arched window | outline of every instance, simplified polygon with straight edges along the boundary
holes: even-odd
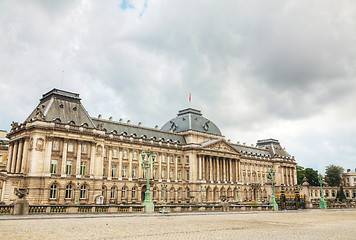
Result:
[[[115,199],[115,193],[116,189],[117,188],[113,187],[111,189],[111,199]]]
[[[136,199],[136,188],[134,188],[136,187],[132,188],[132,194],[131,198],[134,199]]]
[[[180,187],[178,190],[178,198],[179,200],[182,196],[182,189]]]
[[[124,186],[121,191],[121,198],[124,199],[126,198],[126,189]]]
[[[57,186],[56,184],[52,184],[50,187],[50,199],[56,199],[57,195]]]
[[[174,198],[174,188],[171,188],[170,191],[170,199],[173,200]]]
[[[80,198],[82,199],[86,199],[87,195],[87,192],[86,185],[82,185],[80,191]]]
[[[155,199],[156,199],[157,193],[157,191],[155,187],[152,192],[152,198]]]
[[[69,199],[72,198],[72,184],[71,186],[70,184],[66,186],[66,193],[65,198]]]
[[[190,189],[188,187],[186,190],[186,197],[189,198],[190,198]]]

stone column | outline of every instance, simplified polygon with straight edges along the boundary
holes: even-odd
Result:
[[[28,158],[28,154],[29,142],[29,138],[26,138],[24,141],[23,151],[23,155],[21,164],[21,168],[20,172],[22,173],[26,173],[26,169]]]
[[[178,177],[177,179],[178,167],[178,157],[176,156],[174,156],[175,171],[175,172],[174,176],[175,174],[174,178],[176,183],[178,180],[177,181]]]
[[[212,157],[210,156],[208,156],[209,162],[209,179],[212,183],[213,179],[213,175],[212,177],[213,174],[212,163]]]
[[[107,180],[111,180],[112,178],[112,147],[108,147],[109,152],[108,161],[108,167],[107,171],[108,173]]]
[[[218,157],[216,157],[216,168],[217,172],[216,170],[217,174],[217,181],[220,182],[220,165],[219,167],[220,163],[220,158]]]
[[[128,154],[129,167],[127,177],[128,175],[128,180],[131,181],[132,181],[132,168],[133,154],[133,150],[131,149],[129,149]]]
[[[23,146],[23,140],[19,140],[19,144],[17,156],[16,167],[15,172],[18,173],[20,172],[22,160]]]
[[[167,177],[166,175],[167,179],[167,182],[170,182],[170,156],[167,156],[166,162],[167,168]]]
[[[157,152],[158,165],[159,163],[158,168],[158,178],[159,182],[162,182],[162,154],[158,153]],[[159,194],[158,196],[160,196]],[[160,198],[159,199],[160,201]]]
[[[221,159],[223,160],[223,181],[226,182],[226,159],[225,158]]]
[[[139,179],[140,177],[142,180],[143,176],[143,172],[142,161],[142,157],[140,153],[138,151],[138,157],[137,155],[138,159],[138,171],[137,175]]]
[[[61,173],[61,176],[65,176],[66,172],[66,168],[67,154],[67,149],[68,143],[66,139],[64,139],[63,142],[62,157]]]
[[[293,185],[297,185],[297,173],[296,168],[295,166],[293,170],[294,174],[294,181]]]
[[[90,176],[91,178],[94,177],[95,160],[95,153],[96,145],[93,141],[91,144],[90,161]]]
[[[13,143],[10,143],[9,148],[9,152],[7,164],[6,169],[7,172],[10,172],[11,170],[12,161],[13,149]],[[4,187],[3,190],[4,192]]]
[[[12,156],[11,167],[11,173],[15,173],[16,162],[16,158],[18,149],[18,144],[19,144],[17,140],[14,144],[14,148]]]
[[[205,180],[205,156],[203,155],[201,155],[202,165],[202,180]]]
[[[232,159],[231,158],[229,159],[230,165],[229,163],[230,171],[230,182],[233,182],[232,175]]]
[[[122,180],[122,165],[123,151],[124,151],[121,147],[119,150],[119,163],[118,170],[119,168],[118,172],[119,170],[118,179],[121,180]]]
[[[284,179],[285,170],[284,166],[281,166],[281,177],[280,175],[281,180],[281,184],[287,185],[286,181],[285,177]]]
[[[239,182],[242,182],[242,175],[241,164],[241,160],[239,160],[238,163],[238,167],[239,175],[238,180],[239,178]]]
[[[80,172],[81,156],[81,141],[78,141],[77,146],[77,152],[76,167],[76,173],[77,177],[80,177]]]
[[[201,180],[202,180],[202,159],[201,155],[198,155],[198,159],[199,163],[198,164],[199,167],[198,172],[199,170],[198,175],[198,179]]]
[[[44,173],[45,175],[50,173],[51,160],[52,146],[52,140],[53,139],[50,138],[46,139],[46,144],[47,146],[45,148],[45,156],[44,169]]]

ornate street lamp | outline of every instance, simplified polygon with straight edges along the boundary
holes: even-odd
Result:
[[[149,183],[149,176],[150,166],[152,165],[153,168],[154,164],[154,163],[156,155],[155,154],[151,154],[151,151],[148,149],[146,153],[144,151],[141,155],[142,157],[142,165],[144,168],[146,164],[146,168],[147,174],[146,173],[147,180],[147,184],[146,189],[144,203],[143,201],[142,205],[145,206],[145,212],[148,213],[152,213],[154,210],[154,204],[152,203],[151,196],[150,188]],[[151,159],[150,157],[151,155]]]
[[[77,189],[76,200],[75,204],[79,204],[79,186],[80,184],[78,180],[77,182]]]
[[[206,185],[201,185],[202,200],[203,203],[205,203],[205,195],[207,187]]]
[[[161,184],[162,193],[163,197],[162,204],[166,204],[165,199],[165,195],[167,187],[167,184]]]
[[[272,187],[272,189],[271,204],[274,210],[274,211],[278,211],[278,206],[276,202],[274,192],[274,188],[273,183],[275,175],[275,169],[274,171],[272,167],[270,170],[269,168],[268,175],[269,173],[268,177],[271,181]]]
[[[240,195],[241,197],[240,192],[240,185],[238,188],[238,202],[241,202],[241,198]]]
[[[321,190],[320,193],[321,200],[320,201],[320,205],[321,209],[326,209],[327,207],[326,202],[325,204],[323,193],[322,186],[323,182],[324,182],[322,177],[320,173],[318,176],[318,178],[320,185]]]

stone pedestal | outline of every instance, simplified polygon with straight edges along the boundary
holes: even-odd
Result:
[[[145,207],[144,209],[145,213],[153,213],[154,211],[154,206],[153,202],[146,201],[143,203],[141,204]]]
[[[18,199],[14,201],[13,206],[14,204],[14,209],[13,214],[16,215],[28,215],[29,209],[29,204],[27,200],[23,199]]]
[[[229,203],[227,202],[223,202],[221,203],[222,207],[222,211],[224,212],[228,212],[229,210]]]

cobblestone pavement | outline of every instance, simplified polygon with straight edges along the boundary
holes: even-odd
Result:
[[[177,215],[133,216],[82,218],[58,218],[54,216],[46,219],[24,219],[0,220],[0,240],[11,239],[205,239],[321,239],[356,239],[356,210],[300,210],[298,211],[276,212],[251,212],[208,214],[201,215],[193,214]]]

